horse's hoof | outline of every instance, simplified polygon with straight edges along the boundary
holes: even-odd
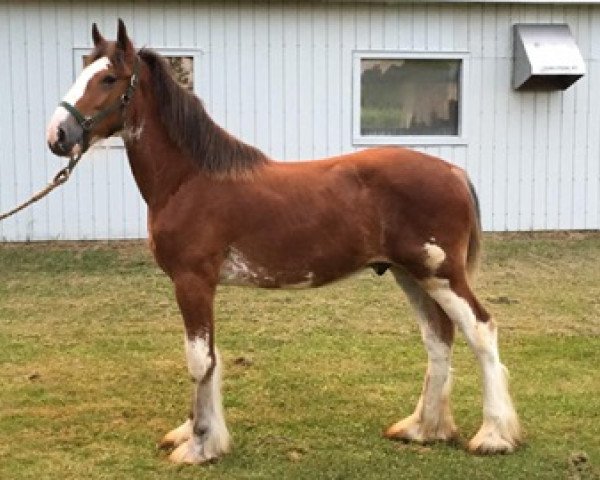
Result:
[[[161,440],[159,444],[158,443],[158,448],[163,449],[169,449],[177,447],[186,441],[191,437],[192,433],[192,422],[189,418],[183,424],[167,433]]]
[[[202,464],[210,461],[216,459],[216,457],[207,457],[201,454],[197,445],[196,445],[191,439],[181,444],[170,454],[169,459],[172,462],[178,464],[186,464],[193,465]]]
[[[512,453],[515,449],[516,445],[500,437],[496,438],[489,438],[482,440],[475,437],[468,443],[468,448],[471,453],[483,455],[504,454]]]
[[[425,443],[439,441],[450,441],[457,437],[457,430],[452,419],[448,420],[443,426],[439,425],[430,428],[422,424],[415,415],[411,415],[389,427],[383,434],[387,439],[410,441],[420,443]]]
[[[423,443],[424,439],[419,427],[418,423],[413,416],[409,416],[392,425],[384,432],[384,436],[389,439],[396,440],[414,441],[419,443]]]
[[[468,445],[469,451],[476,454],[486,455],[495,454],[506,454],[511,453],[516,449],[520,442],[520,437],[517,430],[513,435],[506,431],[502,434],[493,424],[484,424],[478,432],[470,441]]]
[[[228,433],[223,423],[220,429],[216,429],[201,437],[192,434],[188,439],[175,448],[169,457],[170,461],[180,464],[200,464],[217,460],[221,456],[229,451],[230,441]]]

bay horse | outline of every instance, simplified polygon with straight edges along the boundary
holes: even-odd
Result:
[[[172,281],[185,327],[184,343],[188,369],[195,383],[191,413],[184,423],[165,435],[160,446],[173,449],[169,458],[176,463],[202,463],[219,457],[230,449],[230,440],[223,413],[220,389],[221,361],[214,341],[213,300],[218,283],[269,288],[319,287],[368,267],[383,275],[389,269],[415,309],[428,357],[428,364],[421,395],[413,413],[384,431],[387,438],[419,442],[450,441],[458,432],[450,408],[451,352],[456,326],[462,331],[480,364],[483,378],[483,424],[467,446],[476,453],[512,452],[520,442],[520,426],[508,391],[506,371],[498,356],[497,325],[473,294],[468,278],[478,262],[481,232],[477,196],[464,170],[440,159],[403,148],[376,148],[321,160],[291,163],[276,162],[257,149],[234,138],[212,120],[197,97],[178,86],[164,60],[150,48],[136,51],[120,19],[116,41],[106,41],[95,24],[91,27],[94,47],[87,64],[52,116],[47,131],[48,146],[57,155],[71,157],[82,154],[97,141],[119,133],[123,137],[133,176],[148,207],[149,244],[157,263]]]

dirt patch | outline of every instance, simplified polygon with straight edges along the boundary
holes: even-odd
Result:
[[[586,452],[581,451],[579,452],[572,452],[568,459],[568,480],[596,480],[600,479],[600,472],[591,465],[589,458]]]

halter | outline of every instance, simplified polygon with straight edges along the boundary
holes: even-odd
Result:
[[[89,135],[95,126],[108,116],[116,111],[120,110],[123,112],[131,100],[139,81],[139,60],[136,56],[132,75],[128,86],[124,93],[113,103],[95,114],[88,116],[83,115],[75,106],[65,101],[61,101],[59,105],[66,109],[70,113],[71,113],[83,130],[82,153],[86,151],[89,146]]]
[[[88,116],[83,115],[76,107],[65,101],[62,101],[58,104],[63,107],[72,114],[83,130],[83,139],[81,151],[76,155],[71,157],[67,166],[63,168],[56,174],[51,182],[46,187],[35,194],[28,200],[9,211],[5,213],[0,214],[0,221],[1,221],[13,215],[39,200],[47,195],[56,188],[64,183],[69,179],[72,172],[89,146],[89,134],[95,125],[114,112],[120,109],[123,113],[130,101],[139,83],[139,60],[136,55],[133,72],[128,87],[118,100],[104,109],[94,115]]]

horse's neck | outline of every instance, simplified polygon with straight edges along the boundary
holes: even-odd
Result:
[[[126,149],[133,175],[141,194],[150,210],[159,209],[178,188],[185,179],[194,174],[193,167],[169,137],[157,116],[152,114],[152,107],[136,112],[135,120],[124,130],[124,138]]]

